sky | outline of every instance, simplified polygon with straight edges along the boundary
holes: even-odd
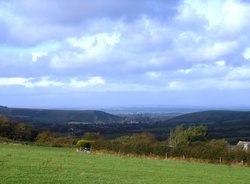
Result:
[[[89,1],[85,0],[0,0],[0,105],[15,107],[70,108],[122,107],[131,106],[216,106],[231,107],[250,106],[250,13],[250,1],[246,0],[95,0]]]

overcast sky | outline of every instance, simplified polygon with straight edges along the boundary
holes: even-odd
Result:
[[[150,106],[164,105],[169,106],[249,106],[250,100],[250,2],[246,0],[124,0],[0,0],[0,105],[16,107],[62,107],[73,108],[77,107]]]

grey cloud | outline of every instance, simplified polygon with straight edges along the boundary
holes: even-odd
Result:
[[[123,18],[133,19],[142,14],[160,14],[164,13],[165,15],[170,14],[170,15],[176,12],[176,7],[179,2],[178,0],[171,0],[167,1],[159,0],[129,0],[125,1],[109,0],[110,1],[102,0],[94,0],[90,1],[84,0],[76,0],[72,1],[64,0],[56,0],[52,1],[48,0],[29,0],[31,1],[23,0],[15,1],[14,8],[17,13],[23,16],[31,16],[32,20],[33,18],[38,22],[66,24],[76,24],[90,18],[101,18],[105,17],[112,18],[118,18],[125,17]]]
[[[8,42],[9,35],[9,31],[8,27],[6,23],[0,19],[0,44],[3,44]]]
[[[241,2],[248,4],[250,4],[250,1],[248,0],[238,0]]]
[[[8,1],[0,1],[0,10],[8,14],[0,15],[4,18],[6,26],[4,26],[8,31],[8,35],[6,35],[0,39],[0,43],[3,43],[14,46],[21,46],[28,47],[36,45],[48,40],[58,40],[63,39],[69,36],[78,35],[83,32],[89,31],[89,25],[98,20],[103,19],[114,21],[118,20],[124,22],[137,20],[142,15],[146,15],[150,17],[163,17],[164,19],[171,18],[177,11],[177,6],[180,1],[170,0],[171,1],[153,0],[139,0],[135,1],[131,0],[126,1],[108,0],[110,1],[100,0],[85,1],[79,0],[70,1],[66,0],[57,0],[53,1],[47,0],[21,0],[19,1],[12,0]],[[100,28],[96,31],[104,30],[108,26],[103,25],[106,27]],[[0,25],[2,28],[4,24],[0,21]]]

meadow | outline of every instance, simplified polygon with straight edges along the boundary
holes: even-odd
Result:
[[[15,145],[8,145],[0,144],[0,183],[5,184],[16,183],[20,184],[35,183],[63,183],[67,184],[71,183],[98,184],[134,184],[151,184],[155,183],[160,184],[197,184],[248,184],[250,180],[250,168],[231,166],[189,162],[169,160],[162,160],[139,158],[134,158],[122,156],[99,154],[90,154],[76,153],[74,148],[60,148],[46,147]]]

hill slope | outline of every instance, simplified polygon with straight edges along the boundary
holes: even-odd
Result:
[[[90,110],[58,110],[36,109],[14,108],[0,107],[0,115],[4,115],[16,120],[29,122],[50,123],[65,123],[74,122],[95,123],[109,123],[122,120],[122,118],[102,111]]]
[[[175,117],[167,121],[167,123],[174,123],[172,124],[178,123],[182,123],[186,124],[193,123],[223,123],[236,122],[249,121],[250,124],[250,112],[248,111],[230,111],[218,110],[214,110],[212,111],[207,111],[191,113],[186,114]]]
[[[196,184],[200,183],[205,184],[248,184],[250,179],[249,168],[220,165],[205,164],[185,162],[181,162],[169,160],[160,160],[136,158],[122,157],[110,155],[101,155],[76,153],[73,148],[57,148],[14,145],[0,145],[0,171],[0,183],[8,184],[19,183],[17,184],[38,183],[59,183],[63,184],[69,183],[80,184],[84,183],[91,184],[132,184],[139,183],[150,184],[154,183],[161,184],[179,184],[177,183]]]

